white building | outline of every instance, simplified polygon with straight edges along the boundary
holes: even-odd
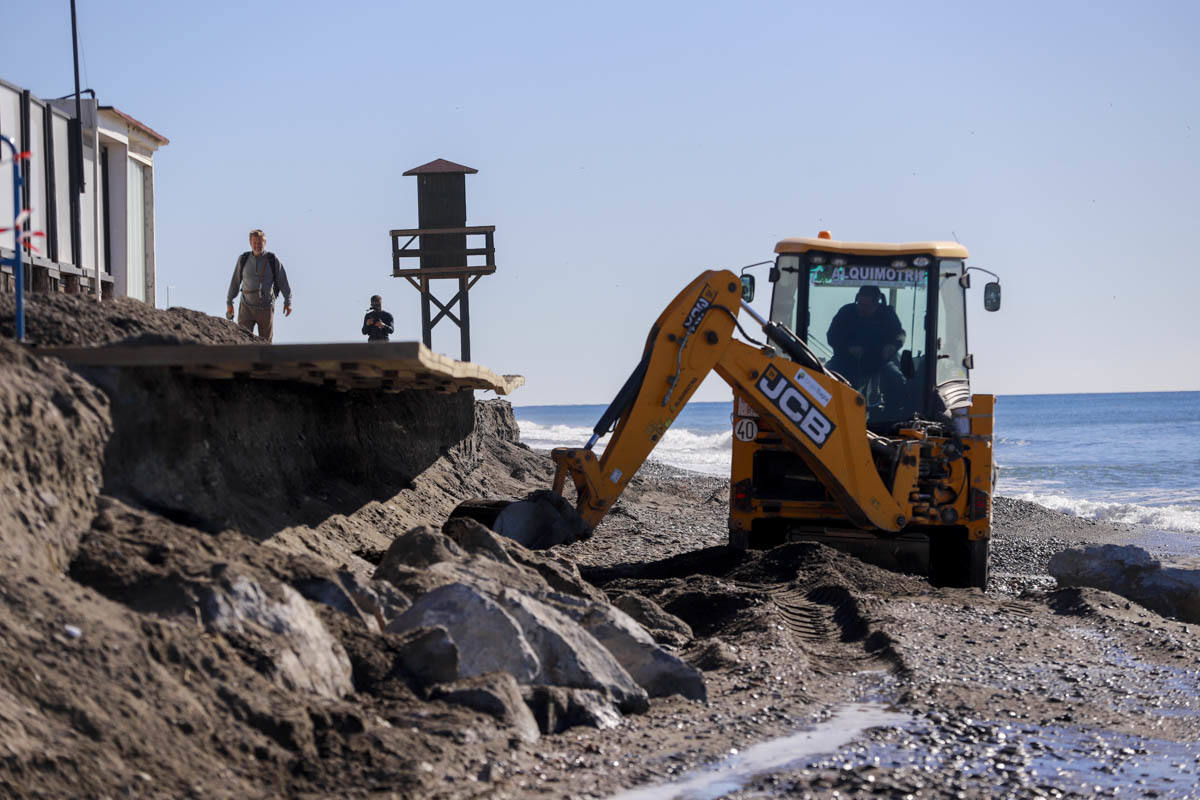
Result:
[[[70,128],[75,115],[75,99],[42,100],[0,79],[0,132],[32,156],[24,163],[25,185],[22,206],[31,210],[28,230],[44,232],[45,237],[33,240],[41,253],[26,253],[28,287],[34,291],[94,292],[97,265],[103,296],[131,297],[153,304],[155,296],[154,195],[154,153],[169,140],[146,125],[111,106],[98,105],[96,99],[83,98],[81,108],[83,192],[72,192],[76,179],[71,165]],[[13,211],[11,163],[0,164],[0,227],[11,227]],[[0,235],[0,254],[11,257],[14,243],[12,232]],[[4,265],[0,288],[13,291],[12,269]]]

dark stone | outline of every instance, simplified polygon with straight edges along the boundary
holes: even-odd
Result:
[[[402,634],[393,635],[400,640],[395,643],[396,652],[395,665],[419,684],[425,686],[455,681],[459,674],[459,654],[457,646],[443,627],[413,629]]]
[[[452,516],[442,526],[442,532],[469,554],[485,556],[505,564],[513,564],[512,559],[498,536],[475,518],[467,516]]]
[[[693,637],[693,631],[687,623],[662,609],[657,603],[639,594],[633,593],[627,593],[617,596],[611,603],[641,624],[656,641],[678,647],[686,645]]]
[[[454,541],[427,525],[420,525],[397,537],[393,542],[374,573],[374,578],[387,580],[394,566],[402,566],[410,569],[427,567],[433,564],[457,559],[465,554]]]
[[[524,699],[543,734],[559,733],[571,727],[582,725],[604,729],[614,727],[620,723],[621,715],[610,700],[600,693],[592,690],[574,689],[557,686],[534,686],[524,688]]]
[[[505,724],[516,729],[519,736],[526,741],[537,740],[540,730],[529,708],[525,705],[519,684],[511,674],[503,672],[494,672],[465,679],[452,683],[435,686],[429,691],[430,700],[439,700],[467,707],[493,717]]]

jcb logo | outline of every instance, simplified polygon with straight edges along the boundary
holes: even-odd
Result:
[[[706,285],[703,290],[700,296],[686,317],[684,324],[685,330],[690,334],[695,333],[702,321],[705,313],[711,305],[716,296],[716,291]]]
[[[822,447],[835,428],[834,424],[818,410],[800,390],[786,377],[773,367],[768,367],[758,382],[757,387],[780,411],[784,416],[798,427],[818,448]]]

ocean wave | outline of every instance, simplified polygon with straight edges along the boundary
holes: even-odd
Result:
[[[698,433],[687,428],[669,429],[648,459],[680,468],[713,475],[727,475],[729,471],[732,436],[730,429],[712,433]],[[583,446],[592,434],[591,428],[559,424],[548,425],[522,420],[517,420],[522,442],[532,448],[545,450],[567,446]],[[607,435],[599,440],[594,448],[598,455],[603,452],[612,435]]]
[[[1087,500],[1058,494],[1047,494],[1026,492],[1010,496],[1078,517],[1121,524],[1133,524],[1161,530],[1189,533],[1200,533],[1200,506],[1169,504],[1152,506],[1135,503]]]

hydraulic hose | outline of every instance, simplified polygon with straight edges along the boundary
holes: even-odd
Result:
[[[810,349],[791,331],[785,326],[779,323],[765,319],[760,315],[748,304],[743,301],[741,305],[762,327],[765,336],[779,347],[793,360],[800,364],[825,374],[827,371]]]

